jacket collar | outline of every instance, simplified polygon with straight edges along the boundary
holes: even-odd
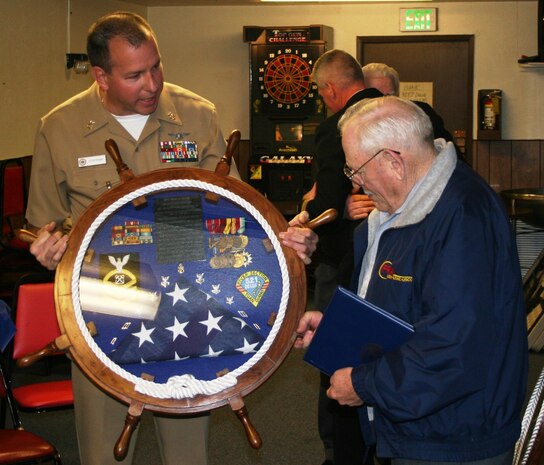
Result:
[[[400,209],[397,216],[391,224],[390,228],[396,228],[418,223],[424,219],[433,209],[440,198],[457,164],[457,157],[454,145],[450,142],[446,143],[445,139],[435,139],[435,146],[439,152],[426,175],[422,179],[414,188]],[[376,231],[380,223],[380,212],[375,209],[370,214],[368,220],[369,234]]]
[[[374,88],[366,88],[358,91],[349,98],[343,110],[345,110],[361,100],[368,98],[375,98],[383,96],[381,92]]]

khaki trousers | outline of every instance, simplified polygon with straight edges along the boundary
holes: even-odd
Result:
[[[112,398],[95,386],[80,370],[75,363],[72,363],[72,377],[74,396],[75,419],[81,465],[131,465],[133,457],[136,441],[138,437],[138,429],[133,433],[127,457],[121,463],[115,459],[113,454],[114,446],[123,428],[128,406]],[[207,465],[209,414],[184,417],[169,417],[154,415],[154,421],[156,434],[163,465]],[[139,441],[145,441],[146,437],[140,437]]]

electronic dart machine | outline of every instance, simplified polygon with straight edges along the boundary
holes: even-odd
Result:
[[[295,214],[303,194],[311,188],[312,180],[311,170],[314,151],[314,137],[316,128],[326,117],[326,109],[311,78],[313,66],[318,57],[332,47],[332,28],[320,24],[303,27],[268,27],[244,26],[244,41],[250,44],[250,129],[251,149],[248,178],[249,183],[267,197],[285,216]]]

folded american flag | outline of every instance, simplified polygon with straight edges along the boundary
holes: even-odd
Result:
[[[256,352],[263,341],[263,337],[242,319],[226,309],[213,298],[182,277],[173,285],[173,290],[162,293],[160,306],[155,319],[136,321],[128,329],[119,328],[118,335],[120,341],[116,349],[108,355],[117,364],[143,363],[158,361],[179,360],[191,357],[216,357],[222,355],[231,355],[250,354]]]

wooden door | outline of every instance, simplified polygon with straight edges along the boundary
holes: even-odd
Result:
[[[373,62],[385,63],[399,71],[401,82],[433,82],[433,107],[444,120],[446,128],[454,135],[454,131],[466,131],[466,160],[472,161],[473,82],[474,35],[453,35],[411,36],[357,36],[357,58],[362,65]]]

